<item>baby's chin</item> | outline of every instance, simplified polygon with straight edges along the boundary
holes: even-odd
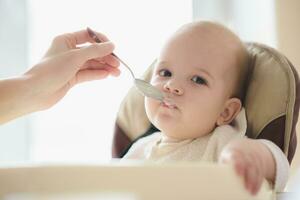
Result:
[[[154,121],[156,122],[152,122],[153,125],[167,137],[174,139],[180,139],[180,140],[185,138],[182,138],[182,134],[180,134],[178,128],[176,128],[176,124],[167,123],[159,121]]]
[[[184,140],[195,139],[206,135],[209,133],[204,133],[192,131],[187,129],[183,129],[177,126],[169,124],[158,124],[156,125],[154,124],[155,127],[162,132],[163,135],[174,140]]]
[[[150,120],[153,125],[158,129],[162,131],[170,132],[170,131],[174,130],[177,123],[169,119],[167,118],[169,117],[161,116],[156,116],[151,120]]]

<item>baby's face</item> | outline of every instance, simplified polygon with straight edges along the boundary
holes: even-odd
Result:
[[[167,136],[178,139],[196,138],[208,134],[215,128],[216,122],[224,108],[226,101],[230,96],[232,72],[230,68],[235,64],[235,59],[231,52],[223,46],[227,43],[220,38],[216,39],[208,34],[198,35],[192,31],[189,33],[176,33],[164,47],[158,59],[152,78],[151,83],[163,92],[167,98],[166,104],[146,97],[145,102],[146,112],[151,122]]]

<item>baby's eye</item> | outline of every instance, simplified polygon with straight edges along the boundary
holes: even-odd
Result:
[[[206,85],[207,83],[207,81],[201,77],[199,76],[194,76],[191,80],[197,84],[202,84]]]
[[[168,77],[172,76],[172,74],[169,70],[163,69],[159,71],[159,75],[163,77]]]

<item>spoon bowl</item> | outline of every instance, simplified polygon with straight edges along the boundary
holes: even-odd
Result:
[[[164,100],[164,96],[160,90],[159,90],[155,87],[149,83],[143,80],[139,79],[134,79],[134,83],[137,89],[145,96],[156,99],[157,100],[162,101]]]

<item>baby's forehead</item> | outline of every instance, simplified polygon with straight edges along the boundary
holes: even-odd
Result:
[[[234,68],[238,64],[236,61],[243,57],[244,45],[237,35],[225,27],[219,24],[208,22],[203,23],[199,22],[197,23],[193,23],[189,26],[183,29],[183,37],[187,38],[182,38],[185,42],[194,47],[195,51],[190,52],[200,59],[217,60],[220,62],[218,66],[226,67],[226,63],[228,68]],[[187,34],[184,34],[185,30]]]
[[[239,45],[240,41],[239,37],[230,30],[224,26],[220,24],[206,21],[201,21],[199,22],[195,22],[189,23],[183,26],[176,31],[173,36],[173,40],[174,42],[179,41],[192,41],[189,45],[201,45],[208,43],[212,46],[214,45],[220,47],[224,47],[228,48],[234,46],[232,47]]]
[[[178,64],[184,66],[187,62],[191,64],[186,66],[205,68],[215,75],[231,72],[227,76],[232,76],[233,69],[238,65],[244,51],[244,46],[238,36],[228,29],[220,24],[209,22],[202,22],[195,22],[184,25],[174,34],[166,45],[161,55],[162,57],[176,62],[176,61],[181,62]]]

